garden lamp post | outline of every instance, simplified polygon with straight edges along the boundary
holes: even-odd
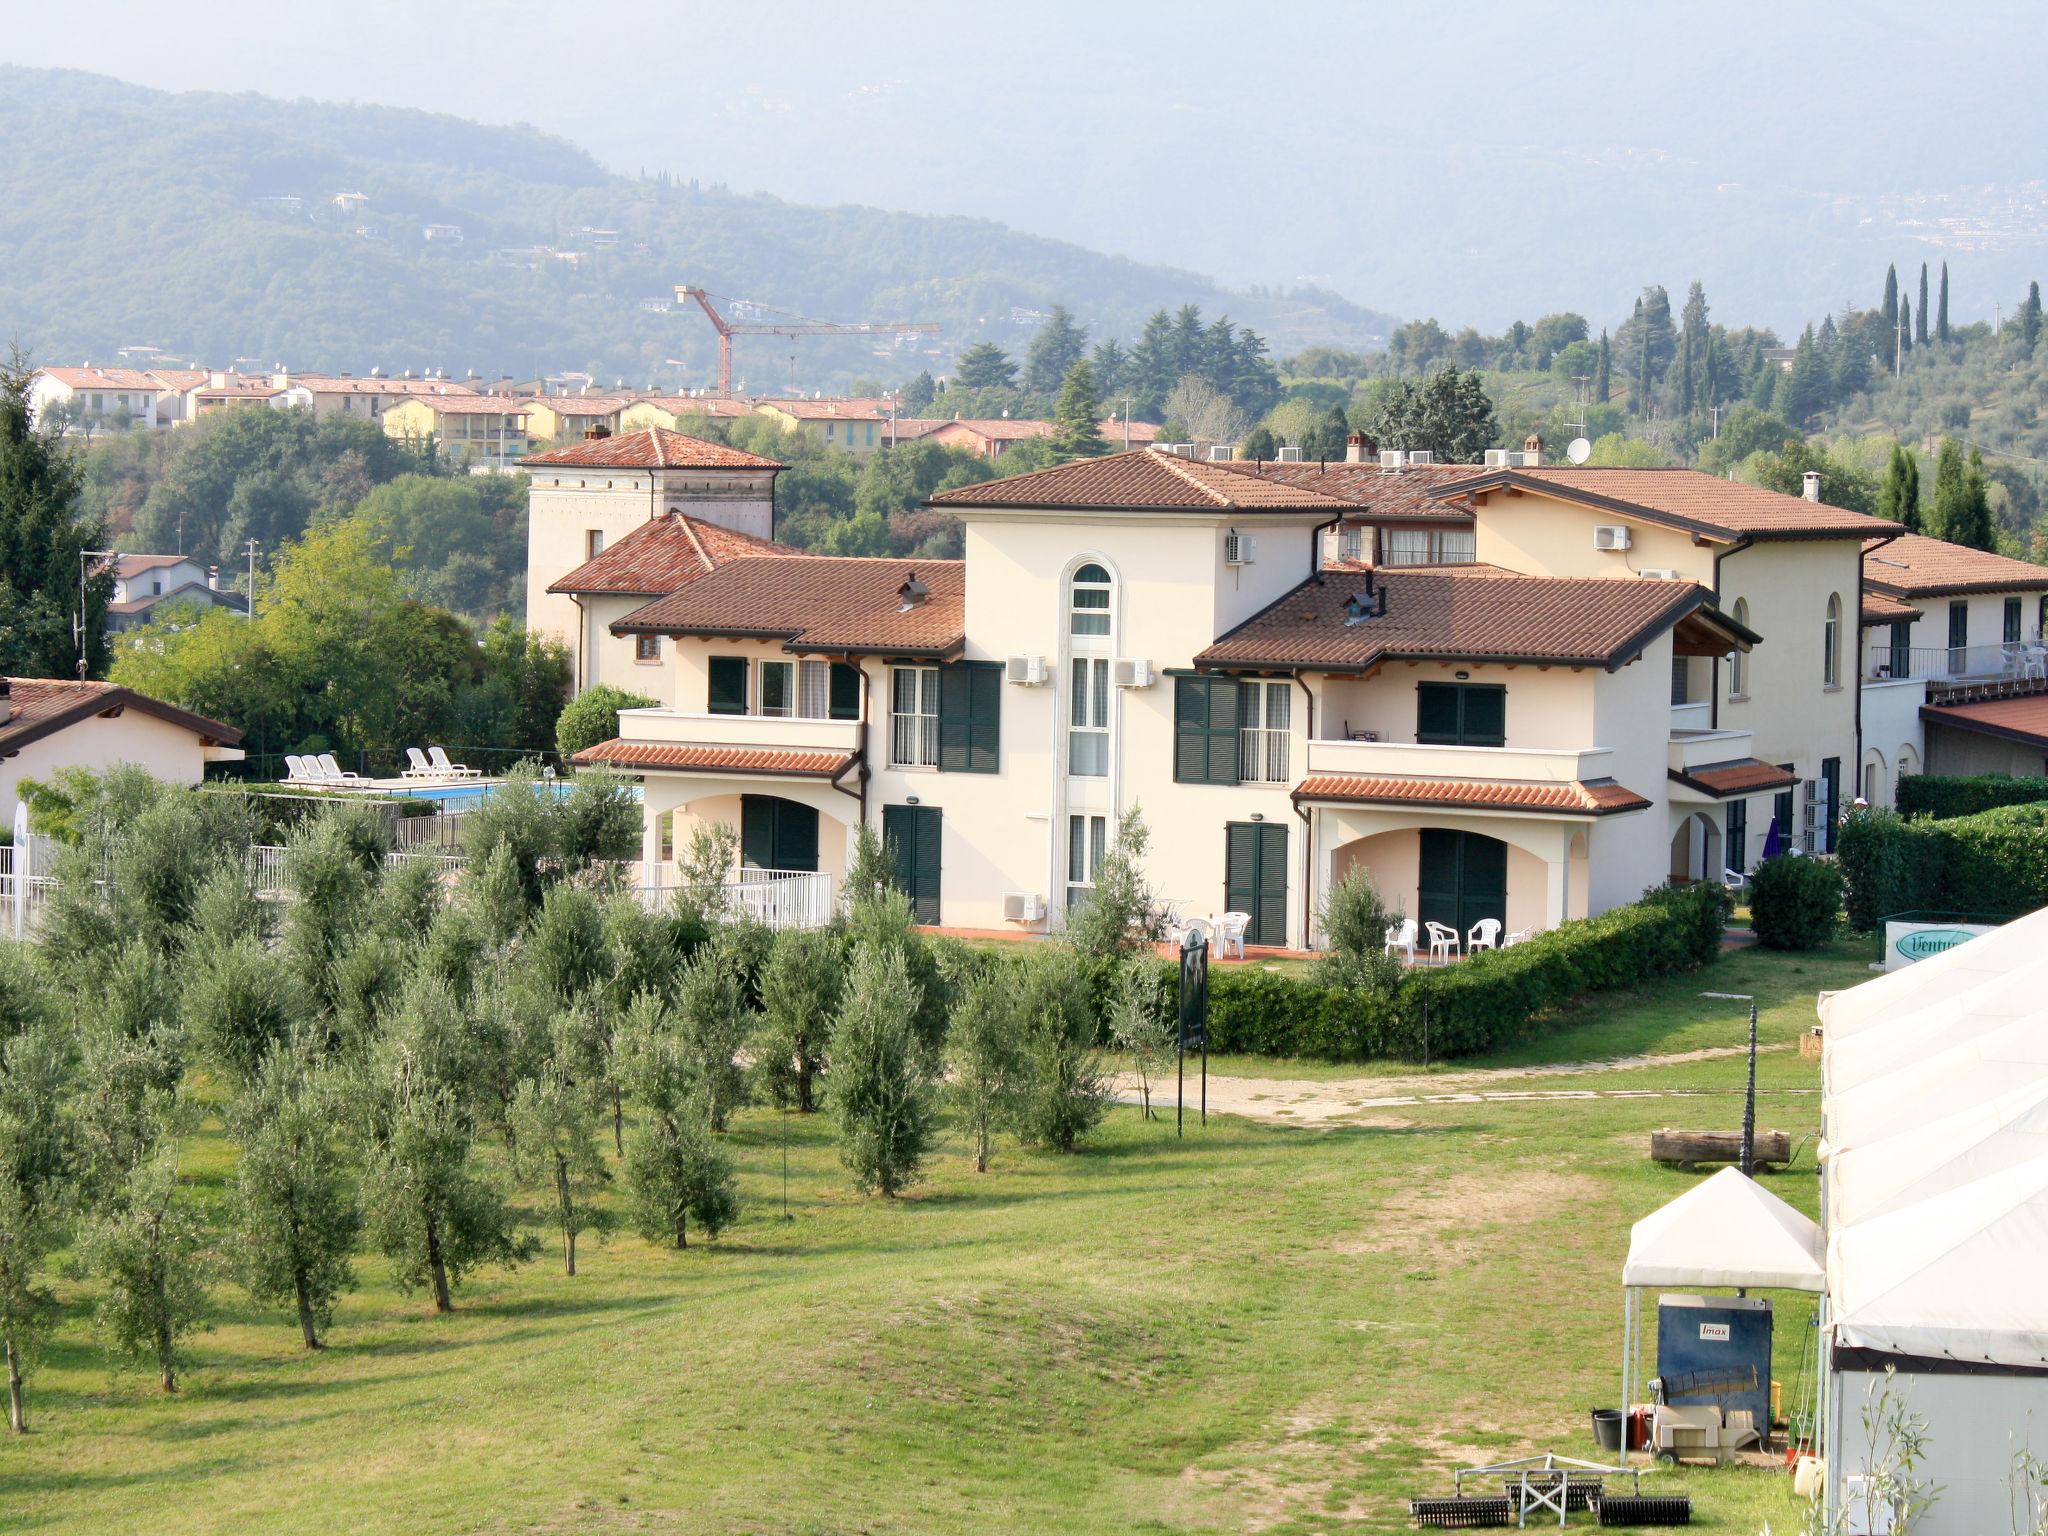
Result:
[[[1747,1177],[1754,1177],[1754,1152],[1758,1031],[1758,1011],[1754,995],[1710,991],[1702,993],[1702,997],[1748,1002],[1747,1073],[1739,1170]]]

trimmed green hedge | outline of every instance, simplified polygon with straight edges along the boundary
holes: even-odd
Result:
[[[2003,807],[1960,818],[1907,820],[1889,811],[1856,812],[1847,819],[1838,838],[1838,857],[1848,888],[1847,907],[1851,926],[1865,932],[1890,913],[1919,910],[1996,914],[2025,913],[2048,905],[2048,802]]]
[[[2002,807],[2048,801],[2048,777],[2014,777],[2006,775],[1958,776],[1908,775],[1899,780],[1896,797],[1898,811],[1906,817],[1929,816],[1940,819],[1959,818]]]
[[[1834,861],[1785,854],[1761,862],[1754,869],[1750,907],[1753,927],[1759,942],[1770,949],[1804,950],[1820,948],[1832,939],[1840,922],[1844,878]]]
[[[1624,988],[1705,964],[1718,952],[1728,914],[1728,896],[1717,883],[1649,891],[1642,900],[1592,919],[1572,921],[1511,949],[1480,953],[1451,967],[1406,972],[1393,994],[1348,990],[1256,967],[1217,967],[1210,975],[1210,1041],[1213,1051],[1353,1060],[1377,1057],[1416,1060],[1478,1054],[1538,1032],[1575,998],[1586,993]],[[1162,979],[1171,997],[1171,977]]]

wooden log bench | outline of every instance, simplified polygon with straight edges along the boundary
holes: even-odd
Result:
[[[1654,1161],[1686,1165],[1716,1163],[1740,1164],[1742,1139],[1740,1132],[1675,1130],[1667,1128],[1651,1132],[1650,1155]],[[1788,1132],[1777,1130],[1757,1130],[1754,1140],[1754,1163],[1758,1167],[1787,1165],[1791,1156],[1791,1138]]]

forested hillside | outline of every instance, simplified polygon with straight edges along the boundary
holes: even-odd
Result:
[[[937,373],[979,339],[1019,346],[1054,302],[1065,302],[1097,338],[1134,337],[1151,311],[1191,303],[1259,331],[1276,351],[1320,342],[1366,348],[1382,339],[1391,321],[1327,293],[1237,293],[1191,273],[1138,264],[974,219],[804,206],[693,183],[614,176],[575,146],[526,127],[492,127],[413,110],[208,94],[166,94],[83,73],[0,68],[0,153],[10,170],[0,209],[0,327],[38,360],[110,360],[119,346],[156,345],[172,358],[318,369],[473,369],[490,376],[576,368],[639,385],[709,382],[715,353],[709,325],[695,312],[651,313],[642,301],[667,298],[677,282],[823,319],[939,321],[938,357],[913,349],[878,358],[873,341],[741,339],[740,374],[755,389],[788,384],[793,350],[799,381],[819,388],[864,373],[893,378],[930,366]],[[425,239],[427,225],[455,226],[462,238]],[[368,202],[335,207],[337,193],[362,193]]]

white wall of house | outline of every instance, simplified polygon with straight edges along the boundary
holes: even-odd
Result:
[[[1859,775],[1857,792],[1868,798],[1873,806],[1895,805],[1899,777],[1928,771],[1924,730],[1919,712],[1926,699],[1926,683],[1920,679],[1863,682],[1862,713],[1863,773]],[[1872,629],[1866,635],[1881,635],[1883,629]]]
[[[97,773],[122,763],[138,766],[160,780],[176,784],[198,784],[207,760],[240,758],[240,749],[207,749],[192,730],[129,708],[113,718],[94,716],[30,743],[11,756],[0,758],[0,824],[11,825],[22,779],[48,781],[59,768],[76,767]]]
[[[578,648],[586,644],[572,598],[545,589],[593,556],[592,534],[600,536],[599,548],[609,548],[652,518],[674,509],[716,525],[765,539],[773,534],[773,472],[766,470],[702,470],[646,471],[540,467],[530,471],[526,624]]]

